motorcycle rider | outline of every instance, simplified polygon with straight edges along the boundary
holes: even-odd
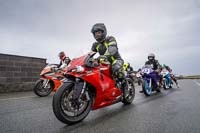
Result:
[[[133,67],[129,64],[131,63],[124,63],[123,65],[123,69],[129,73],[129,74],[133,72]]]
[[[145,62],[145,65],[150,65],[154,68],[152,69],[155,70],[158,74],[160,70],[161,65],[160,67],[159,61],[155,59],[155,54],[154,53],[150,53],[148,56],[148,61]]]
[[[106,56],[111,65],[111,70],[113,78],[117,81],[120,80],[122,81],[124,77],[123,68],[123,66],[124,62],[119,53],[116,40],[113,36],[107,36],[107,31],[106,26],[102,23],[97,23],[95,24],[94,24],[91,30],[91,32],[93,35],[96,41],[97,42],[94,42],[91,49],[93,52],[97,52],[101,55],[102,55]]]
[[[148,53],[148,61],[145,62],[145,65],[151,65],[151,66],[156,73],[156,74],[159,79],[159,80],[156,81],[157,87],[159,87],[159,81],[161,78],[161,76],[159,75],[161,67],[158,60],[155,59],[155,54],[154,53],[150,53],[149,55]],[[141,90],[140,93],[143,93],[143,90]]]
[[[166,64],[162,64],[161,66],[161,70],[165,68],[166,69],[170,72],[170,75],[172,79],[176,84],[177,88],[179,88],[179,86],[176,78],[172,72],[172,69],[168,66]]]
[[[61,70],[67,67],[68,65],[71,61],[71,59],[67,56],[66,56],[65,52],[61,51],[62,52],[59,52],[58,56],[60,60],[60,64],[58,65],[58,69]]]
[[[134,80],[135,76],[135,74],[133,70],[133,67],[129,64],[131,63],[124,63],[123,65],[123,69],[125,73],[125,76],[127,76],[133,80]]]

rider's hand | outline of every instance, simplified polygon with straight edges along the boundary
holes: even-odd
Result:
[[[102,64],[106,62],[108,62],[107,56],[103,55],[101,55],[96,59],[100,62],[98,63],[102,63]]]

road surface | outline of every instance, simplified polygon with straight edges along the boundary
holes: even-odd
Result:
[[[150,97],[147,97],[137,92],[141,89],[140,85],[136,87],[136,94],[135,99],[131,105],[125,106],[121,103],[120,103],[94,111],[91,111],[90,113],[83,122],[73,125],[69,126],[64,124],[57,120],[53,113],[52,108],[52,98],[53,94],[47,97],[41,98],[34,95],[33,92],[27,92],[3,94],[0,94],[0,133],[200,133],[200,80],[179,80],[180,88],[176,88],[169,90],[163,90],[162,88],[162,93],[155,94]]]

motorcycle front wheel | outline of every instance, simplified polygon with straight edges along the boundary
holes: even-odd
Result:
[[[55,94],[53,98],[52,107],[53,105],[53,111],[58,120],[66,124],[74,124],[79,122],[83,120],[89,113],[93,104],[93,100],[91,97],[89,101],[88,100],[80,99],[80,102],[77,106],[76,103],[73,101],[72,96],[73,98],[74,84],[72,83],[63,83],[62,85]],[[86,92],[87,94],[87,91]]]
[[[143,91],[146,96],[150,96],[152,93],[152,88],[150,87],[150,83],[145,80],[144,80],[142,84]]]
[[[40,79],[38,81],[37,80],[33,89],[33,91],[37,96],[42,97],[48,96],[52,91],[53,89],[53,84],[50,82],[47,83],[46,87],[44,87],[44,81],[46,80]]]

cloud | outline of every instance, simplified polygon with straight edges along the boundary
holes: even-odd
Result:
[[[128,0],[124,1],[120,0],[99,1],[93,0],[86,0],[82,1],[78,0],[58,0],[60,1],[52,0],[19,0],[15,2],[11,0],[0,1],[0,47],[1,45],[0,53],[4,53],[47,58],[49,62],[57,63],[58,61],[57,55],[59,51],[65,51],[71,58],[80,56],[90,50],[94,39],[90,31],[93,24],[97,22],[104,22],[108,29],[108,34],[116,37],[120,53],[126,62],[131,62],[132,66],[136,69],[142,66],[146,60],[147,53],[154,52],[161,63],[165,63],[173,67],[174,71],[179,74],[200,74],[199,69],[200,64],[197,60],[200,55],[198,51],[200,39],[199,40],[200,29],[199,25],[200,21],[200,2],[193,0],[170,0],[166,1],[154,0],[150,1],[144,0]],[[188,68],[192,68],[189,72]]]

